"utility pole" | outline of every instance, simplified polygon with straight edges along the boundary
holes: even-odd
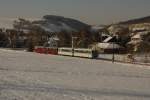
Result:
[[[115,53],[114,46],[114,42],[112,42],[113,44],[113,54],[112,59],[112,63],[114,63],[115,59]]]
[[[72,37],[72,56],[74,56],[74,40],[78,38],[76,37]]]
[[[112,59],[112,63],[116,62],[115,61],[115,44],[114,43],[117,43],[113,41],[112,43],[113,43],[113,52]],[[116,38],[117,36],[117,42],[118,40],[118,36],[114,35],[112,36]]]

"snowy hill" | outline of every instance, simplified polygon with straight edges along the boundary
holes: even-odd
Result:
[[[63,31],[70,32],[74,31],[72,32],[77,32],[84,29],[89,29],[90,27],[90,26],[77,20],[71,19],[72,18],[67,18],[60,16],[51,15],[48,15],[44,16],[42,20],[36,21],[35,21],[32,23],[41,27],[47,31],[52,32],[59,32]]]
[[[134,24],[146,23],[150,23],[150,16],[147,16],[145,17],[133,19],[126,21],[121,22],[118,24],[125,24],[129,25]]]

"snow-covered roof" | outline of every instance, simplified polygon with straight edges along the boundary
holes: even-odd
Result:
[[[146,35],[150,33],[150,31],[141,31],[143,32],[138,32],[138,34],[142,35]]]
[[[149,33],[150,36],[150,31],[141,31],[143,32],[139,32],[133,36],[131,37],[134,38],[143,38],[141,37],[146,35],[146,37]],[[133,34],[134,34],[134,33],[133,32]]]
[[[143,27],[139,28],[133,28],[132,31],[138,31],[142,30],[146,30],[150,29],[146,27]]]
[[[110,36],[103,41],[104,43],[105,41],[105,43],[110,41],[113,37]]]
[[[141,35],[139,34],[137,34],[132,37],[132,38],[141,39]]]
[[[115,44],[111,43],[98,43],[98,45],[96,45],[100,48],[107,49],[116,49],[123,48],[117,44],[113,43]]]

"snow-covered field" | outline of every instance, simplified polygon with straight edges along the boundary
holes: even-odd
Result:
[[[15,51],[0,49],[0,100],[150,100],[150,68],[145,66],[130,65],[118,64],[112,64],[111,62],[107,62],[98,60],[94,60],[78,58],[59,56],[45,55],[41,54],[31,53],[20,51]]]

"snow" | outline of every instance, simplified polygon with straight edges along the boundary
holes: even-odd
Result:
[[[102,42],[107,43],[112,39],[114,38],[110,36],[107,38]]]
[[[60,32],[64,30],[71,31],[69,32],[73,31],[77,31],[64,23],[61,23],[60,21],[60,25],[50,23],[46,26],[40,26],[45,30],[51,32]]]
[[[122,47],[120,46],[119,45],[114,43],[115,44],[111,43],[99,43],[97,44],[99,48],[108,49],[118,49]]]
[[[105,28],[105,26],[101,25],[94,25],[90,28],[93,30],[100,30]]]
[[[147,67],[136,67],[136,65],[113,64],[109,62],[99,60],[95,60],[79,58],[62,56],[45,55],[41,54],[32,53],[21,51],[16,51],[0,49],[0,100],[150,100],[150,85],[149,87],[150,80],[150,69]]]
[[[49,25],[38,25],[40,26],[45,30],[49,32],[60,32],[64,30],[68,31],[69,32],[76,31],[76,29],[74,29],[62,22],[59,22],[60,25],[55,24],[51,23],[46,23]]]

